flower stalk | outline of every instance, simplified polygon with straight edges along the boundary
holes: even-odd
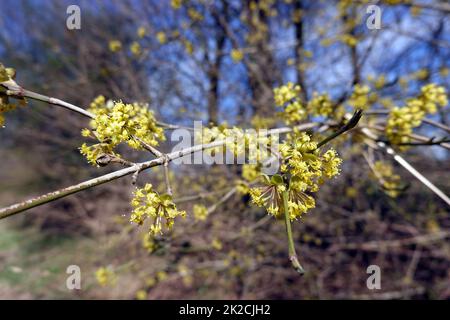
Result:
[[[306,273],[305,272],[298,259],[297,253],[296,252],[293,238],[292,233],[291,223],[289,214],[288,203],[288,190],[286,190],[282,192],[283,202],[283,208],[284,212],[285,220],[286,231],[288,239],[288,250],[289,258],[295,270],[302,275],[302,274]]]

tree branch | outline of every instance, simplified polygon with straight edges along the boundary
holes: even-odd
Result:
[[[113,172],[87,181],[37,197],[0,209],[0,219],[22,212],[26,210],[67,196],[98,185],[156,166],[163,165],[166,161],[169,162],[193,153],[213,148],[222,146],[229,141],[233,142],[234,138],[227,139],[216,141],[206,144],[197,145],[163,155],[155,159],[146,162],[138,163],[130,167]],[[291,132],[294,128],[280,128],[269,130],[264,134],[266,135]],[[305,123],[305,124],[297,126],[298,129],[303,129],[312,128],[318,124],[312,123]]]

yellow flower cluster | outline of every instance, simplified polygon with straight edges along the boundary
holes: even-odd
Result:
[[[426,113],[435,113],[439,107],[444,107],[448,104],[447,95],[444,87],[433,84],[429,84],[421,87],[421,93],[418,97],[409,99],[406,101],[406,105],[402,107],[395,107],[390,111],[386,127],[386,134],[390,142],[394,144],[410,143],[410,139],[409,135],[412,133],[414,128],[420,126],[423,119]]]
[[[188,40],[184,39],[183,41],[182,39],[182,43],[186,52],[188,55],[192,55],[194,51],[193,43]]]
[[[141,46],[137,41],[134,41],[130,46],[130,50],[133,55],[136,56],[136,57],[141,55],[142,51]]]
[[[231,50],[231,57],[234,62],[240,62],[244,57],[244,53],[240,50],[236,49],[232,49],[234,50]]]
[[[354,36],[350,34],[341,34],[343,35],[339,35],[338,38],[342,43],[346,44],[351,47],[353,47],[357,45],[358,41],[358,39]]]
[[[284,109],[280,114],[283,120],[288,124],[296,123],[306,118],[306,113],[305,109],[302,105],[301,101],[300,96],[301,89],[299,85],[295,85],[291,82],[288,82],[287,84],[280,87],[274,88],[273,92],[274,94],[275,105]]]
[[[183,3],[183,0],[171,0],[170,4],[172,8],[176,10],[180,9]]]
[[[280,107],[285,105],[285,104],[289,103],[293,100],[297,99],[300,94],[302,88],[298,85],[294,85],[292,82],[288,82],[287,84],[277,88],[273,89],[274,95],[275,104]]]
[[[246,35],[246,41],[250,44],[255,44],[259,42],[264,40],[267,36],[269,32],[269,27],[267,21],[261,18],[263,16],[272,17],[277,15],[277,11],[274,7],[274,0],[264,0],[260,1],[249,1],[249,11],[245,10],[241,13],[240,18],[244,23],[248,24],[252,31]]]
[[[309,190],[315,193],[319,188],[319,184],[323,183],[323,177],[331,178],[339,173],[339,167],[342,161],[338,156],[335,150],[331,149],[322,154],[317,147],[317,142],[311,140],[311,138],[308,134],[301,132],[290,142],[286,142],[280,146],[280,153],[284,160],[284,162],[281,167],[281,172],[300,177],[303,185],[299,186],[298,190],[303,191]]]
[[[192,277],[193,272],[190,268],[185,265],[181,264],[179,264],[177,268],[178,274],[182,279],[184,285],[188,287],[191,286],[194,280],[193,275]]]
[[[139,300],[146,300],[148,295],[147,296],[147,292],[144,290],[138,290],[136,293],[136,299]]]
[[[370,100],[369,97],[370,88],[366,85],[364,85],[356,84],[353,89],[352,95],[350,97],[348,101],[349,105],[356,109],[362,109],[364,110],[368,108]]]
[[[311,140],[310,136],[305,133],[301,133],[291,142],[287,142],[281,145],[280,152],[283,159],[281,170],[282,175],[275,175],[271,177],[264,176],[264,186],[260,187],[250,188],[250,194],[254,204],[261,207],[265,207],[270,214],[276,217],[281,217],[284,211],[282,197],[283,191],[288,191],[288,210],[291,220],[299,218],[310,209],[315,207],[315,203],[314,198],[307,194],[307,192],[317,192],[320,185],[324,182],[325,178],[331,178],[339,174],[339,168],[342,161],[333,149],[329,149],[325,153],[321,154],[317,147],[317,143]]]
[[[403,108],[395,107],[390,111],[386,127],[386,134],[389,140],[393,144],[399,144],[406,143],[410,142],[410,138],[408,135],[412,133],[414,127],[419,127],[425,114],[421,109],[419,104],[415,101],[409,101]]]
[[[243,129],[236,127],[228,128],[226,124],[209,128],[205,128],[200,132],[196,132],[197,137],[201,142],[203,144],[207,144],[216,141],[224,140],[225,142],[224,146],[220,146],[215,148],[211,148],[203,152],[211,154],[214,153],[222,153],[225,147],[227,151],[231,152],[236,156],[243,154],[248,150],[249,151],[247,155],[249,160],[258,162],[268,157],[270,152],[268,148],[270,147],[273,141],[271,136],[268,136],[254,132],[247,132]]]
[[[165,139],[163,129],[157,125],[152,111],[148,109],[147,105],[143,105],[135,103],[131,104],[126,104],[122,102],[106,102],[104,96],[99,96],[91,104],[88,110],[96,116],[90,123],[91,130],[87,129],[82,129],[82,135],[86,137],[91,137],[97,139],[100,143],[90,146],[83,144],[80,151],[87,158],[89,162],[95,165],[98,157],[102,154],[114,154],[112,149],[122,142],[126,142],[132,149],[143,149],[139,140],[153,146],[158,145],[158,141]]]
[[[421,94],[419,98],[423,104],[422,109],[426,112],[433,114],[437,112],[437,106],[444,107],[448,104],[447,94],[445,88],[432,83],[427,85],[426,85],[421,88]]]
[[[236,181],[236,189],[239,193],[244,195],[249,194],[250,190],[250,183],[254,182],[261,177],[261,164],[246,164],[242,165],[242,171],[241,175],[243,179],[240,179]]]
[[[11,78],[10,72],[8,72],[8,68],[5,68],[3,64],[0,63],[0,83],[3,82],[10,80]]]
[[[214,238],[211,242],[211,247],[216,250],[219,251],[223,249],[223,245],[221,241],[217,238]]]
[[[145,233],[142,238],[142,246],[146,249],[148,253],[152,253],[156,250],[157,246],[157,245],[154,240],[154,238],[151,234],[147,233]]]
[[[159,43],[164,44],[167,42],[167,37],[165,33],[166,32],[161,31],[156,34],[156,37]]]
[[[138,28],[137,33],[137,34],[139,38],[143,38],[145,37],[147,32],[145,27],[142,26]]]
[[[385,192],[387,194],[391,197],[397,197],[401,189],[401,177],[393,172],[395,171],[392,166],[382,161],[376,161],[374,164],[374,176],[380,181]]]
[[[151,184],[146,184],[144,188],[138,189],[134,192],[134,197],[131,202],[132,207],[134,208],[131,214],[130,221],[142,226],[146,219],[151,219],[152,221],[148,232],[152,235],[162,234],[163,226],[163,221],[167,230],[171,229],[174,223],[175,218],[180,216],[185,218],[186,212],[184,211],[178,210],[172,199],[172,195],[166,194],[161,195],[154,191]]]
[[[423,81],[427,79],[430,75],[428,70],[426,69],[420,69],[414,72],[409,75],[410,78],[419,80]]]
[[[10,111],[16,108],[15,104],[10,103],[9,98],[6,94],[5,92],[6,88],[4,88],[1,84],[5,82],[9,82],[14,80],[15,74],[15,70],[12,68],[5,68],[3,64],[0,63],[0,123],[0,127],[4,125],[5,119],[3,113]]]
[[[116,275],[110,268],[102,267],[98,269],[97,269],[95,273],[96,279],[98,283],[102,286],[115,285],[116,281]]]
[[[314,91],[312,99],[308,102],[307,109],[311,111],[314,115],[321,116],[329,116],[333,111],[333,106],[332,102],[329,97],[328,94],[319,94],[315,92]]]
[[[207,217],[209,213],[206,207],[202,205],[195,204],[193,207],[193,211],[195,220],[202,221],[206,220]]]
[[[122,48],[122,43],[118,40],[111,40],[109,43],[109,47],[110,51],[115,53],[116,52],[120,51]]]
[[[290,82],[286,84],[273,90],[275,103],[277,107],[284,107],[284,109],[281,113],[281,116],[286,123],[290,124],[298,122],[306,118],[307,115],[322,116],[331,116],[335,110],[333,108],[333,103],[328,94],[325,93],[321,94],[315,91],[310,101],[303,107],[300,96],[301,91],[301,87]]]
[[[261,171],[261,165],[249,164],[244,164],[242,167],[242,176],[246,181],[251,182],[255,181],[256,179],[260,177]]]
[[[193,8],[189,8],[188,11],[188,16],[189,16],[191,20],[196,21],[202,21],[204,18],[202,14]]]
[[[94,166],[102,166],[101,162],[98,161],[102,156],[107,155],[113,155],[117,157],[120,157],[120,155],[114,152],[112,145],[107,143],[98,143],[90,146],[85,143],[84,142],[80,148],[80,153],[85,156],[89,163],[93,165]],[[82,133],[83,135],[87,134],[87,133],[84,129]]]

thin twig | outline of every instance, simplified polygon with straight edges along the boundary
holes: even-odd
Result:
[[[396,161],[406,169],[421,182],[427,187],[431,190],[439,197],[450,206],[450,198],[430,181],[419,172],[402,157],[395,152],[392,148],[388,146],[382,141],[377,142],[378,146],[385,150],[388,154],[392,156]]]
[[[140,143],[142,147],[157,157],[160,157],[164,155],[163,153],[158,150],[154,147],[144,141],[138,137],[134,136],[131,136],[135,139]]]
[[[331,135],[320,142],[318,143],[317,148],[319,148],[334,139],[348,131],[354,128],[362,117],[362,112],[364,112],[360,109],[357,109],[353,115],[345,125],[343,126],[337,131]]]
[[[229,139],[220,140],[205,144],[201,144],[179,150],[146,162],[138,163],[130,167],[113,172],[84,182],[62,189],[21,202],[0,209],[0,219],[19,213],[26,210],[67,196],[78,192],[131,174],[135,174],[152,167],[163,165],[166,160],[170,162],[175,159],[181,158],[187,155],[202,151],[208,149],[219,147],[225,144],[234,138],[227,138]],[[280,133],[291,132],[294,128],[280,128],[266,131],[265,135]],[[297,126],[297,128],[307,128],[314,127],[315,124],[308,123]]]
[[[237,189],[236,187],[233,187],[222,197],[215,203],[207,209],[208,214],[210,214],[214,212],[217,208],[218,206],[227,201],[230,197],[236,193]]]
[[[361,128],[361,132],[371,139],[375,141],[378,147],[383,150],[408,171],[422,183],[432,191],[448,205],[450,206],[450,198],[430,181],[419,172],[402,157],[395,152],[395,150],[388,146],[383,141],[379,141],[378,136],[372,132],[368,127]]]
[[[169,163],[168,159],[166,155],[164,155],[165,160],[163,165],[164,169],[165,183],[166,183],[167,193],[168,194],[172,196],[172,190],[170,182],[169,169],[168,167]]]
[[[16,84],[9,83],[4,81],[1,85],[7,89],[6,94],[9,96],[20,98],[28,98],[48,103],[57,106],[62,107],[92,119],[95,118],[95,115],[84,109],[59,99],[47,96],[27,90]]]
[[[445,131],[450,133],[450,127],[445,125],[445,124],[440,123],[430,119],[425,118],[424,120],[423,118],[423,122],[433,126],[441,129]]]

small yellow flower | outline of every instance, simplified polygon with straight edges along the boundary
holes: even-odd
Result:
[[[374,165],[374,171],[373,175],[382,183],[382,186],[386,194],[393,198],[397,197],[400,192],[401,188],[401,177],[393,172],[395,171],[392,166],[382,161],[377,161]]]
[[[349,46],[354,47],[357,45],[358,41],[358,39],[354,36],[350,34],[343,34],[338,37],[341,41]]]
[[[134,192],[134,197],[131,202],[134,209],[133,210],[130,217],[130,221],[139,225],[142,225],[146,219],[150,219],[152,222],[149,229],[149,233],[152,235],[162,234],[163,228],[163,222],[166,229],[170,230],[173,226],[175,218],[180,217],[185,217],[186,213],[187,212],[178,210],[176,206],[173,202],[171,196],[167,194],[160,195],[155,191],[153,191],[151,184],[146,184],[144,188],[138,189]]]
[[[242,61],[244,57],[244,55],[242,51],[237,49],[233,49],[232,51],[231,49],[231,56],[232,60],[236,63]]]
[[[329,94],[319,94],[316,92],[313,93],[313,98],[308,102],[307,109],[314,114],[320,116],[329,116],[333,111],[333,105],[328,95]]]
[[[346,191],[346,197],[350,198],[354,198],[356,197],[358,192],[356,188],[352,187],[347,187],[345,191]]]
[[[138,290],[136,293],[136,299],[139,300],[146,300],[147,298],[147,292],[144,290]]]
[[[116,275],[110,268],[102,267],[95,272],[95,275],[98,283],[102,286],[111,286],[115,285],[116,281]]]
[[[353,89],[353,92],[348,101],[348,104],[354,108],[363,109],[368,109],[370,100],[369,97],[370,88],[368,86],[364,85],[356,84]]]
[[[165,32],[160,31],[160,32],[157,33],[156,36],[157,39],[160,44],[165,44],[167,42],[167,38]]]
[[[157,280],[153,277],[147,277],[145,280],[145,282],[146,286],[150,288],[156,285],[157,284]]]
[[[386,79],[384,74],[381,75],[376,79],[374,84],[376,89],[378,89],[378,90],[383,88],[384,87],[386,83]]]
[[[420,126],[426,113],[433,113],[437,112],[438,107],[444,107],[448,104],[447,95],[445,88],[432,83],[424,86],[421,89],[421,93],[418,97],[408,99],[405,106],[401,107],[395,107],[391,109],[387,121],[386,130],[386,135],[391,143],[400,145],[411,142],[409,135],[413,133],[413,129]],[[408,147],[401,146],[400,149],[404,150]]]
[[[151,234],[147,233],[145,233],[142,239],[142,246],[146,249],[148,253],[153,253],[157,247],[156,243],[155,243],[154,239]],[[133,202],[132,205],[134,206]]]
[[[154,146],[158,145],[159,141],[165,139],[163,128],[159,127],[157,124],[152,111],[148,109],[148,105],[139,104],[135,103],[131,104],[125,104],[121,102],[106,102],[104,96],[99,96],[90,105],[89,111],[95,115],[95,118],[90,121],[90,136],[94,137],[100,142],[89,147],[86,143],[81,146],[80,151],[88,160],[92,165],[97,165],[96,161],[99,156],[103,154],[120,156],[114,152],[114,148],[119,144],[123,142],[127,143],[130,148],[137,149],[142,149],[141,144],[135,139],[139,139],[150,145]],[[88,133],[87,129],[82,131],[82,135]]]
[[[329,149],[325,153],[321,154],[317,147],[317,143],[311,140],[310,136],[303,132],[293,135],[292,140],[280,145],[280,153],[283,159],[281,166],[281,171],[282,175],[278,174],[269,177],[263,175],[263,187],[252,187],[249,192],[253,203],[257,206],[266,208],[267,212],[277,218],[282,217],[284,210],[283,192],[288,191],[288,210],[291,221],[300,217],[310,209],[315,207],[315,200],[307,193],[316,192],[325,179],[329,179],[339,174],[339,168],[342,161],[337,155],[336,151]]]
[[[411,76],[416,79],[421,80],[425,80],[429,77],[429,73],[427,69],[419,69],[419,70],[413,73],[412,74]]]
[[[283,109],[279,114],[287,124],[290,124],[298,122],[302,120],[306,117],[306,111],[301,102],[300,95],[301,89],[299,85],[295,85],[291,82],[288,82],[287,84],[280,87],[274,88],[273,92],[274,94],[275,105]]]
[[[439,69],[439,72],[442,77],[447,77],[450,73],[450,68],[446,67],[443,67]]]
[[[193,8],[189,8],[188,11],[188,16],[194,21],[202,21],[204,18],[202,14]]]
[[[157,278],[159,282],[165,281],[168,278],[168,274],[164,271],[158,271],[156,275]]]
[[[259,178],[261,174],[261,165],[245,164],[242,166],[242,177],[248,182],[252,182]]]
[[[187,54],[192,55],[194,50],[193,43],[188,40],[183,40],[183,44],[186,52]]]
[[[89,137],[91,135],[91,131],[90,130],[85,128],[86,129],[82,129],[81,134],[83,137]]]
[[[289,82],[285,85],[274,89],[274,94],[275,104],[279,107],[280,107],[291,101],[295,99],[299,96],[301,89],[299,85],[294,85],[294,83],[290,82]]]
[[[176,10],[180,9],[183,3],[183,0],[171,0],[171,2],[170,3],[172,8]]]
[[[0,87],[0,127],[4,126],[5,118],[3,113],[16,109],[16,104],[10,103],[10,97],[7,95],[1,92],[2,87]],[[13,68],[5,68],[3,64],[0,63],[0,83],[5,82],[15,83],[14,80],[16,72]],[[26,104],[26,100],[23,98],[14,97],[19,100],[20,104]]]
[[[130,46],[130,50],[134,56],[138,56],[142,54],[141,46],[138,42],[134,41]]]
[[[122,43],[120,41],[116,40],[111,40],[109,43],[109,48],[111,52],[117,52],[121,50],[122,48]]]
[[[139,27],[137,31],[137,34],[139,38],[141,38],[145,37],[146,33],[146,31],[145,27]]]
[[[211,245],[214,249],[219,251],[222,250],[223,246],[221,241],[219,239],[215,238],[214,238],[211,243]]]
[[[193,281],[192,273],[187,266],[180,264],[178,267],[178,272],[179,274],[182,278],[183,284],[188,287],[192,285]]]
[[[202,205],[195,204],[193,208],[194,218],[197,220],[202,221],[206,220],[207,217],[209,213],[206,207]]]

